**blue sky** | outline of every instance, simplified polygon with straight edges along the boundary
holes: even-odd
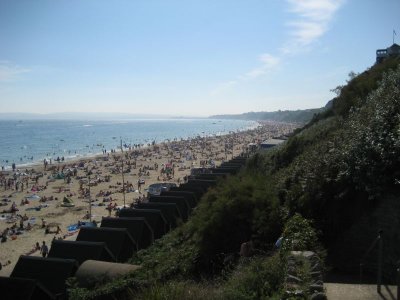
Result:
[[[115,0],[111,1],[99,0],[0,0],[0,112],[26,112],[41,113],[64,112],[114,112],[200,116],[225,113],[239,113],[251,111],[271,111],[281,109],[300,109],[321,107],[334,96],[329,90],[345,82],[350,71],[361,72],[374,63],[376,49],[392,45],[392,30],[397,30],[396,42],[400,44],[400,0],[394,0],[189,0]]]

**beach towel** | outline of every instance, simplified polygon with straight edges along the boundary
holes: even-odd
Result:
[[[77,231],[80,227],[96,227],[96,225],[92,222],[81,222],[79,227],[78,223],[67,226],[68,233],[69,232]],[[91,216],[94,217],[94,216],[95,215]]]
[[[37,209],[34,207],[29,207],[31,208],[26,208],[25,211],[32,211]],[[40,210],[40,209],[39,208],[39,210]]]
[[[67,229],[70,233],[72,231],[76,231],[79,227],[78,228],[78,224],[75,224],[67,226]]]
[[[36,219],[37,218],[33,217],[26,222],[30,224],[33,225],[36,223]]]

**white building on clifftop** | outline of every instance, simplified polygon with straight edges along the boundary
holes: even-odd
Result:
[[[385,59],[388,57],[400,56],[400,45],[393,43],[393,45],[385,49],[380,49],[376,50],[376,63],[380,63]]]

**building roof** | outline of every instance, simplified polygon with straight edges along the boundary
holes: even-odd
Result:
[[[137,244],[138,249],[142,249],[146,248],[152,244],[154,239],[153,230],[144,217],[120,217],[116,218],[110,217],[102,217],[101,227],[126,228],[130,234]]]
[[[177,205],[174,203],[162,203],[152,202],[150,203],[140,203],[135,205],[135,208],[142,209],[153,209],[160,210],[163,214],[169,224],[170,228],[173,228],[177,226],[177,218],[181,218]]]
[[[118,261],[125,261],[130,258],[131,258],[134,252],[137,248],[136,242],[134,240],[131,236],[126,228],[92,227],[82,227],[80,230],[76,240],[82,241],[105,242],[108,248]]]
[[[400,53],[400,45],[399,45],[395,43],[393,45],[387,48],[387,51],[388,55],[399,55]]]
[[[13,278],[26,278],[36,280],[38,281],[53,294],[57,295],[66,293],[66,287],[65,283],[66,279],[74,275],[78,267],[77,261],[73,259],[50,258],[46,258],[31,256],[25,256],[21,255],[10,276]]]
[[[193,192],[183,191],[163,191],[161,194],[161,196],[170,196],[181,197],[185,198],[191,208],[194,208],[197,204],[197,200],[196,196]]]
[[[10,299],[31,300],[38,299],[45,300],[49,300],[56,299],[54,295],[48,290],[39,282],[37,280],[22,278],[0,277],[0,281],[1,299]]]
[[[271,138],[273,139],[269,139],[261,143],[261,145],[278,145],[283,143],[284,142],[286,141],[283,139],[277,139]]]
[[[176,204],[183,221],[187,220],[190,213],[190,206],[186,199],[184,197],[178,196],[152,196],[149,198],[149,202],[164,203],[174,203]]]
[[[115,261],[115,258],[104,242],[98,242],[76,241],[58,240],[54,240],[52,243],[51,248],[49,252],[48,257],[56,257],[60,258],[73,259],[77,260],[80,265],[85,261],[90,259],[93,260],[108,261],[110,262]]]
[[[154,235],[154,239],[161,238],[166,232],[166,228],[168,223],[160,210],[152,209],[138,209],[124,208],[120,210],[119,215],[121,217],[141,217],[145,218],[153,230]]]

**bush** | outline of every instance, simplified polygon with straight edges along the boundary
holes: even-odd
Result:
[[[251,300],[279,298],[280,293],[283,286],[285,265],[280,258],[278,254],[270,257],[256,257],[249,260],[248,259],[242,260],[227,282],[226,282],[222,288],[223,299]]]
[[[287,221],[284,227],[283,234],[283,239],[281,247],[281,251],[285,252],[292,251],[317,251],[320,247],[318,241],[318,237],[315,229],[313,228],[312,221],[303,218],[300,214],[297,213]]]
[[[208,284],[200,284],[195,282],[183,281],[172,281],[164,284],[156,284],[136,295],[134,299],[143,300],[203,300],[201,299],[208,300],[219,299],[219,293],[217,288]]]

